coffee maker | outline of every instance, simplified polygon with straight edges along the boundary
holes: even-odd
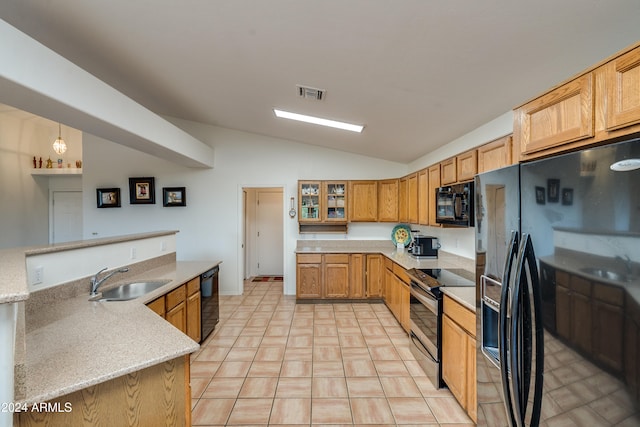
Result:
[[[434,259],[438,257],[438,250],[441,246],[437,238],[432,236],[415,235],[413,241],[410,252],[413,257],[420,258],[429,258]]]

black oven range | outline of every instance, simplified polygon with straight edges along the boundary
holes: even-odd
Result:
[[[441,359],[442,353],[442,330],[443,296],[442,288],[449,287],[475,287],[475,282],[472,273],[462,269],[418,269],[414,268],[406,271],[411,280],[410,311],[410,320],[411,350],[416,359],[436,388],[446,387],[442,379]]]

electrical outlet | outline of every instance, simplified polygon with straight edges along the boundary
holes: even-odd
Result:
[[[44,270],[44,266],[37,266],[34,271],[33,284],[39,284],[43,283]]]
[[[137,251],[135,247],[132,247],[130,253],[130,259],[132,259],[132,260],[137,258]]]
[[[166,251],[167,249],[166,245],[166,241],[162,240],[161,242],[160,249],[162,251]]]

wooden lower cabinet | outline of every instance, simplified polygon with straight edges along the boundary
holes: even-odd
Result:
[[[19,427],[44,426],[125,426],[129,425],[152,426],[191,426],[191,395],[189,379],[189,356],[187,355],[138,371],[118,377],[48,401],[50,405],[61,408],[60,412],[23,412],[14,414],[14,426]],[[70,406],[71,411],[64,412]]]
[[[474,421],[477,421],[476,360],[475,314],[452,299],[444,295],[444,310],[442,326],[442,373],[443,379],[456,399]]]
[[[386,264],[384,285],[385,289],[384,297],[385,303],[391,312],[406,332],[410,332],[410,309],[409,311],[410,297],[409,282],[403,279],[407,276],[404,274],[404,268],[392,262]]]
[[[366,254],[366,267],[365,271],[366,279],[366,289],[365,296],[368,298],[379,298],[383,297],[384,275],[384,257],[380,254]]]
[[[297,278],[297,284],[296,295],[298,299],[311,298],[322,298],[323,294],[322,289],[322,254],[297,254],[297,266],[296,270]]]
[[[379,254],[345,253],[333,254],[329,253],[321,254],[305,254],[299,253],[297,257],[297,265],[296,296],[297,300],[345,299],[361,300],[371,298],[381,298],[383,256]]]
[[[326,254],[323,256],[324,260],[323,279],[324,277],[324,289],[323,298],[349,298],[349,254]]]
[[[148,303],[146,306],[198,343],[201,341],[201,304],[200,277],[198,276],[160,297]]]

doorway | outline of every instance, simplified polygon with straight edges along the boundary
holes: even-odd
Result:
[[[49,240],[51,244],[73,241],[82,240],[82,191],[51,191],[51,199],[50,236]]]
[[[267,187],[269,188],[243,188],[243,198],[245,203],[244,212],[244,241],[245,245],[244,250],[245,264],[244,279],[256,276],[283,276],[284,266],[283,250],[284,246],[283,229],[283,188]]]

